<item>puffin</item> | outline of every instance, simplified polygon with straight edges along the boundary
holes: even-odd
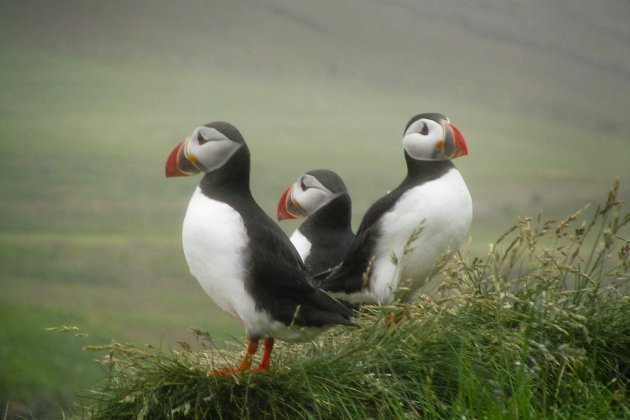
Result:
[[[214,302],[228,314],[243,324],[248,341],[247,352],[238,366],[209,372],[207,374],[225,374],[249,370],[267,370],[275,339],[287,341],[302,341],[312,338],[327,328],[337,325],[354,325],[350,319],[352,313],[344,305],[316,286],[288,237],[254,200],[250,188],[250,152],[239,130],[227,122],[217,121],[195,128],[192,133],[177,145],[168,156],[165,167],[165,177],[189,176],[201,172],[205,173],[191,198],[183,221],[182,234],[183,251],[191,273]],[[264,340],[264,352],[257,368],[251,368],[252,359],[257,350],[260,340]]]
[[[284,191],[279,200],[277,208],[277,217],[279,221],[290,219],[307,218],[292,234],[290,239],[310,273],[314,275],[319,275],[334,268],[343,261],[354,241],[355,236],[351,226],[351,199],[347,189],[342,179],[336,172],[326,169],[317,169],[306,172]]]
[[[341,265],[329,274],[317,278],[318,286],[345,301],[361,304],[389,305],[396,301],[408,302],[431,285],[430,279],[437,273],[440,263],[447,261],[463,242],[468,234],[472,218],[472,200],[465,181],[451,160],[468,154],[465,138],[445,115],[437,113],[422,113],[411,118],[405,127],[402,141],[407,169],[407,174],[398,186],[372,204],[363,217],[351,248]]]

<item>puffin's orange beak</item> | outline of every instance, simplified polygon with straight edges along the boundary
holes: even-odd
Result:
[[[463,136],[459,130],[452,124],[448,122],[447,126],[449,130],[447,130],[446,141],[447,147],[449,152],[447,156],[450,160],[458,157],[468,155],[467,145]]]
[[[278,203],[277,210],[277,217],[279,221],[290,219],[295,219],[300,217],[289,212],[288,207],[288,201],[290,198],[293,188],[293,186],[289,186],[283,193]]]
[[[165,176],[168,177],[189,176],[198,173],[199,171],[186,156],[184,149],[187,139],[185,139],[178,144],[170,153],[165,166]]]

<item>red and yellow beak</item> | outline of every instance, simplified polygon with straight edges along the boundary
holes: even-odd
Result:
[[[304,211],[298,202],[294,199],[293,194],[293,185],[285,190],[282,195],[278,203],[277,210],[277,217],[279,221],[290,219],[295,219],[305,217]]]
[[[454,125],[450,123],[445,123],[445,130],[446,134],[444,148],[444,156],[449,159],[453,159],[462,156],[468,155],[467,145],[463,136],[459,130]]]
[[[193,162],[186,156],[185,149],[186,143],[189,139],[185,139],[178,144],[170,153],[165,166],[165,176],[168,177],[191,176],[201,171],[196,168]]]

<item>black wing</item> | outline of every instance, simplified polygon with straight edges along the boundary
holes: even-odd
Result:
[[[347,307],[315,286],[299,256],[287,236],[261,209],[252,226],[247,226],[250,239],[250,270],[247,287],[259,306],[266,311],[275,319],[288,325],[292,323],[298,325],[319,327],[331,324],[342,324],[351,325],[350,318],[351,312]]]
[[[334,292],[354,293],[360,291],[366,284],[365,274],[368,270],[380,228],[380,220],[384,213],[390,210],[406,189],[401,186],[376,201],[367,211],[360,225],[354,242],[348,254],[340,266],[328,274],[324,272],[315,276],[318,286],[327,291]]]
[[[299,230],[311,243],[310,253],[305,260],[305,264],[309,273],[319,273],[337,266],[344,260],[351,248],[355,237],[351,225],[351,203],[349,194],[345,193],[338,196],[309,216],[305,222],[300,225]]]

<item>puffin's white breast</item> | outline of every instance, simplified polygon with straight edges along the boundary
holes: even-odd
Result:
[[[375,257],[372,268],[370,291],[376,303],[383,304],[389,303],[395,298],[406,298],[413,295],[425,282],[436,261],[448,247],[453,251],[459,247],[467,235],[472,217],[472,201],[468,190],[459,172],[454,168],[441,177],[412,188],[403,194],[391,209],[383,215],[380,221],[380,235],[374,252]],[[415,229],[421,229],[416,239],[409,246],[413,250],[404,256],[404,248]],[[399,262],[397,267],[392,261],[392,254],[395,254]]]
[[[182,240],[185,256],[192,274],[198,281],[206,293],[213,299],[216,304],[233,317],[240,320],[246,324],[256,318],[255,303],[245,289],[246,262],[245,255],[248,242],[247,232],[242,218],[238,212],[225,203],[211,199],[204,195],[198,187],[190,201],[183,224]]]
[[[274,319],[264,310],[257,310],[255,302],[245,287],[247,271],[247,248],[249,240],[243,219],[239,213],[226,203],[211,199],[205,195],[197,188],[191,199],[184,219],[182,237],[185,256],[191,273],[214,302],[230,315],[244,324],[247,336],[251,338],[274,337],[289,341],[303,340],[322,330],[288,326]]]
[[[298,252],[303,262],[304,262],[310,253],[311,248],[312,244],[297,228],[291,236],[290,240]]]

